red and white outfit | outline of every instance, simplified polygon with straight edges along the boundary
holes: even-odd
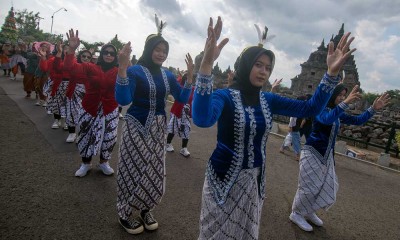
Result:
[[[66,98],[65,94],[68,84],[68,80],[70,77],[68,72],[63,70],[61,58],[51,56],[46,60],[41,59],[39,65],[41,71],[45,72],[49,72],[49,76],[53,84],[51,89],[50,98],[47,104],[47,110],[54,114],[55,120],[60,120],[60,116],[61,117],[65,118],[66,114]],[[54,122],[52,128],[56,128]]]
[[[192,87],[192,91],[188,101],[188,103],[184,104],[177,101],[176,100],[171,108],[171,115],[167,130],[168,133],[177,134],[181,138],[185,139],[189,139],[190,132],[191,128],[191,120],[192,98],[193,100],[194,87]]]
[[[117,130],[119,118],[118,105],[115,99],[115,85],[118,68],[114,67],[104,72],[100,66],[92,63],[77,63],[74,54],[67,54],[64,61],[64,67],[80,74],[83,79],[87,78],[84,82],[85,90],[85,94],[82,101],[82,107],[79,112],[79,118],[78,122],[80,129],[77,140],[78,148],[84,164],[89,164],[92,156],[99,154],[102,160],[110,160],[113,149],[117,140]]]

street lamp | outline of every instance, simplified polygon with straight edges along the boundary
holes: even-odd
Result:
[[[52,14],[51,19],[52,17],[51,30],[51,34],[52,36],[52,31],[53,25],[54,15],[58,12],[62,10],[66,11],[68,10],[63,7],[59,9]]]
[[[40,20],[45,19],[40,17],[40,16],[38,16],[34,19],[37,21],[37,29],[39,30],[40,29],[39,24],[40,26]]]

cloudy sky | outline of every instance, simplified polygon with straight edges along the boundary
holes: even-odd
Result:
[[[253,24],[268,25],[270,35],[275,35],[265,47],[274,51],[277,57],[276,65],[270,80],[283,77],[285,86],[290,87],[292,78],[301,72],[300,64],[307,60],[311,52],[315,51],[323,39],[327,42],[333,34],[337,34],[341,24],[345,23],[345,32],[350,31],[356,38],[352,45],[358,49],[354,54],[360,78],[361,88],[368,92],[381,93],[389,89],[400,89],[400,0],[394,0],[321,0],[317,1],[305,0],[300,1],[294,0],[202,0],[93,0],[0,0],[0,25],[2,25],[12,2],[16,10],[27,9],[34,12],[39,12],[44,19],[40,21],[40,28],[50,33],[52,14],[63,6],[69,11],[59,11],[54,16],[53,33],[59,34],[64,33],[70,28],[79,29],[81,39],[92,42],[96,41],[109,42],[116,34],[124,42],[131,41],[133,46],[133,54],[140,58],[147,35],[156,32],[154,13],[169,24],[162,34],[170,45],[170,52],[167,62],[163,65],[185,68],[184,57],[187,52],[195,56],[203,49],[209,17],[221,16],[224,24],[222,37],[229,37],[230,41],[217,61],[223,70],[229,66],[233,67],[233,63],[243,48],[258,43],[257,34]]]

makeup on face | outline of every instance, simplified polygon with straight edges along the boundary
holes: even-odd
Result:
[[[268,79],[271,73],[271,61],[269,57],[267,55],[263,54],[257,60],[254,64],[250,73],[249,79],[251,84],[256,87],[262,87],[263,85]]]
[[[167,46],[163,43],[159,43],[154,49],[152,53],[152,61],[157,64],[162,65],[162,63],[166,60],[167,56]]]

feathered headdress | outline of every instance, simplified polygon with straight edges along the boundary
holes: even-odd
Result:
[[[157,33],[160,37],[162,34],[162,32],[165,27],[166,27],[167,23],[159,20],[158,16],[157,15],[156,13],[155,15],[155,21],[158,33]]]
[[[255,27],[257,31],[258,35],[259,42],[258,45],[260,47],[264,47],[262,46],[266,43],[267,39],[267,37],[268,29],[266,25],[263,32],[262,33],[260,27],[256,24],[254,24]]]

